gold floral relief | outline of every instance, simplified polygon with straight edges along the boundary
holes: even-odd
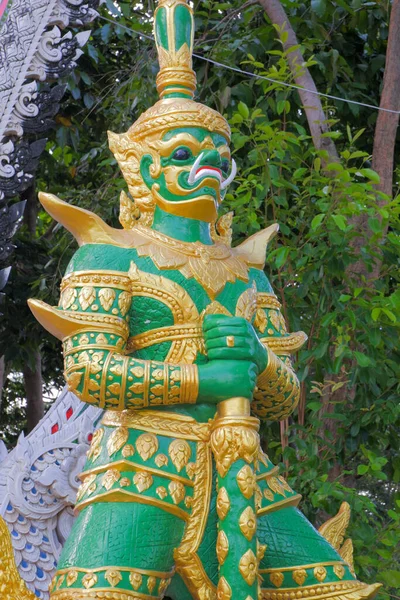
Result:
[[[85,286],[80,289],[79,296],[78,295],[80,305],[83,311],[87,310],[88,307],[94,302],[96,298],[96,294],[95,290],[96,289],[91,286]]]
[[[277,588],[281,587],[282,584],[284,580],[284,576],[282,572],[278,571],[275,571],[269,574],[269,578],[272,584]]]
[[[339,564],[335,565],[334,564],[333,570],[334,574],[340,579],[341,579],[344,577],[345,573],[345,569],[343,565]]]
[[[220,577],[218,582],[217,591],[217,600],[231,600],[232,596],[232,591],[230,586],[225,578],[226,577]]]
[[[132,299],[130,294],[126,292],[123,292],[119,295],[118,300],[118,306],[120,310],[122,318],[126,315],[130,308]]]
[[[137,472],[134,477],[133,481],[137,488],[140,494],[141,493],[150,488],[153,483],[153,478],[150,473],[142,472]]]
[[[229,542],[227,537],[224,531],[220,530],[217,537],[216,552],[219,565],[223,565],[225,561],[229,551]]]
[[[105,575],[104,575],[109,584],[114,587],[118,585],[118,584],[122,579],[122,577],[121,572],[115,569],[107,569]]]
[[[171,481],[168,486],[168,489],[171,496],[175,504],[179,504],[184,499],[186,491],[184,485],[180,482],[175,481]]]
[[[112,432],[107,442],[107,450],[110,457],[122,448],[127,441],[129,437],[129,431],[127,427],[121,426]],[[110,385],[108,390],[112,391]]]
[[[155,464],[160,468],[168,465],[168,457],[164,454],[160,453],[162,454],[158,454],[155,459]]]
[[[79,487],[77,494],[77,501],[81,500],[82,498],[87,492],[91,484],[95,481],[96,477],[95,473],[85,477],[85,478],[83,482]]]
[[[83,577],[82,582],[83,584],[86,589],[90,589],[91,588],[97,583],[98,579],[97,575],[94,573],[88,573]]]
[[[249,506],[241,513],[239,520],[239,527],[243,535],[250,541],[252,540],[256,532],[257,524],[256,520],[256,516],[252,508]]]
[[[146,461],[153,456],[158,449],[159,445],[156,435],[149,433],[142,433],[137,439],[136,444],[136,448],[142,460]]]
[[[100,428],[94,432],[93,436],[89,450],[87,454],[87,458],[95,460],[97,459],[101,452],[101,442],[103,438],[104,434],[104,429]]]
[[[307,579],[307,571],[304,569],[297,569],[292,573],[292,577],[296,584],[300,586],[304,584]]]
[[[120,472],[116,469],[111,469],[107,470],[101,481],[103,487],[104,487],[108,492],[114,484],[115,483],[119,480],[121,476]]]
[[[319,566],[314,568],[314,575],[316,579],[320,582],[323,582],[325,579],[327,575],[327,571],[325,567],[321,566]]]
[[[108,312],[111,308],[111,307],[114,302],[116,296],[116,292],[111,288],[101,288],[98,293],[99,300],[101,305],[104,310]]]
[[[216,505],[218,518],[222,520],[226,517],[229,511],[231,506],[229,496],[227,491],[225,487],[221,487],[218,492]]]
[[[126,444],[123,448],[121,453],[124,458],[127,458],[134,455],[135,451],[134,447],[130,444]]]
[[[258,567],[257,559],[253,552],[250,548],[241,558],[239,562],[239,570],[243,578],[249,586],[253,585],[257,575]]]
[[[66,583],[68,587],[69,587],[75,583],[77,581],[78,577],[78,573],[77,571],[73,569],[74,570],[69,571],[66,578]]]
[[[66,310],[70,308],[75,301],[77,297],[77,293],[76,289],[72,287],[67,287],[63,292],[61,296],[60,304],[63,309]]]
[[[250,499],[254,495],[256,488],[256,478],[253,469],[249,465],[245,465],[238,473],[236,479],[240,490],[246,499]]]
[[[161,486],[160,486],[156,488],[156,494],[163,500],[168,494],[168,493],[165,487]]]
[[[132,586],[132,588],[136,591],[139,589],[142,584],[142,575],[139,573],[132,573],[134,572],[130,573],[129,578],[130,583]]]
[[[179,473],[187,464],[191,456],[191,448],[186,440],[175,439],[177,440],[172,441],[168,449],[168,453],[174,465]]]

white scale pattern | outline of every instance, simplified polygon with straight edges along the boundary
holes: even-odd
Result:
[[[3,444],[0,448],[0,513],[6,522],[10,532],[17,566],[20,574],[30,590],[43,600],[49,600],[48,590],[64,543],[70,532],[74,518],[72,508],[75,502],[79,481],[76,476],[82,471],[89,444],[89,438],[100,420],[102,413],[99,409],[83,404],[72,394],[65,389],[35,429],[26,438],[22,433],[16,446],[8,455]]]

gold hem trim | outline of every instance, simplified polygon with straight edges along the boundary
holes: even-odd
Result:
[[[371,598],[373,597],[382,584],[373,584],[369,585],[356,580],[352,581],[340,582],[321,584],[316,584],[309,586],[290,588],[283,588],[279,589],[265,588],[261,588],[261,600],[283,600],[289,596],[292,592],[294,598],[299,599],[311,597],[314,600],[320,600],[338,597],[344,600],[359,600]],[[310,593],[311,589],[315,591],[315,595]]]
[[[161,579],[168,579],[172,577],[175,573],[175,568],[168,572],[148,570],[132,567],[105,566],[101,567],[88,569],[80,567],[71,567],[63,569],[57,570],[56,573],[57,576],[67,573],[71,571],[76,571],[82,573],[96,573],[110,569],[114,569],[123,572],[133,572],[141,574],[147,576],[153,576],[157,577]]]
[[[132,352],[146,348],[156,344],[160,344],[164,342],[171,342],[185,340],[193,341],[194,339],[202,341],[203,337],[203,331],[201,326],[199,326],[198,322],[182,324],[178,323],[174,325],[153,329],[128,338],[127,343],[126,352]]]
[[[132,410],[128,409],[123,411],[107,411],[102,418],[102,424],[106,426],[123,426],[157,434],[168,437],[179,438],[194,441],[208,441],[210,437],[210,423],[198,423],[193,418],[182,415],[158,411],[150,411]]]
[[[121,459],[121,460],[96,467],[83,472],[78,476],[82,481],[91,474],[99,474],[111,468],[115,469],[121,472],[123,471],[132,472],[148,472],[154,475],[169,479],[172,479],[180,482],[187,486],[192,487],[194,486],[194,482],[181,476],[162,471],[155,468]]]
[[[74,271],[63,277],[60,288],[61,292],[69,286],[77,287],[90,285],[101,286],[108,286],[126,291],[130,291],[131,283],[129,276],[122,271],[94,270],[89,270],[85,271]]]
[[[273,512],[286,506],[297,506],[299,503],[302,497],[300,494],[296,494],[295,496],[285,499],[270,505],[257,510],[257,516],[261,516],[267,513]]]
[[[299,332],[295,332],[285,336],[279,337],[261,337],[260,341],[278,355],[282,352],[287,353],[293,353],[299,350],[304,344],[307,341],[308,337],[304,332],[300,331]]]
[[[73,588],[58,590],[51,593],[51,600],[81,600],[84,598],[90,600],[99,600],[106,599],[111,597],[114,600],[157,600],[157,596],[153,596],[126,589],[111,587],[106,588],[94,588],[90,589],[80,588]],[[112,593],[112,596],[107,595]]]
[[[311,564],[291,566],[289,567],[276,568],[264,569],[259,569],[259,574],[265,573],[269,573],[278,571],[281,572],[287,572],[300,569],[308,569],[317,567],[322,566],[333,566],[338,565],[349,566],[345,561],[327,561],[325,562],[320,562]]]
[[[122,490],[114,490],[97,495],[75,505],[75,510],[80,511],[92,504],[105,501],[106,502],[130,502],[135,501],[141,504],[145,504],[155,506],[170,513],[179,518],[185,521],[189,521],[189,514],[179,507],[163,502],[152,497]]]

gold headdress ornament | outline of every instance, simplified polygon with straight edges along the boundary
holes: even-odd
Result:
[[[126,133],[120,134],[109,132],[109,146],[117,160],[128,186],[130,194],[135,200],[134,205],[125,193],[121,194],[121,223],[126,228],[130,228],[137,218],[146,224],[151,224],[154,208],[154,201],[148,189],[144,184],[140,172],[140,158],[152,148],[152,142],[161,138],[163,134],[172,129],[187,127],[201,127],[220,134],[230,141],[230,127],[220,113],[193,100],[196,84],[196,75],[192,68],[192,58],[194,31],[193,11],[186,0],[159,0],[154,16],[154,33],[158,54],[160,69],[156,81],[160,99],[157,103],[142,114]],[[161,167],[155,155],[152,170],[156,174]]]

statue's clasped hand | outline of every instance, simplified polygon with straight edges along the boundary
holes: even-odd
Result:
[[[198,402],[216,403],[237,396],[252,399],[258,376],[267,366],[267,351],[259,340],[253,326],[243,318],[220,315],[206,315],[204,319],[203,330],[208,363],[198,365],[199,373],[199,393]]]
[[[267,367],[267,351],[260,341],[252,324],[242,317],[233,317],[215,314],[217,315],[206,315],[204,319],[203,331],[208,360],[245,360],[253,362],[256,366],[259,374]]]

